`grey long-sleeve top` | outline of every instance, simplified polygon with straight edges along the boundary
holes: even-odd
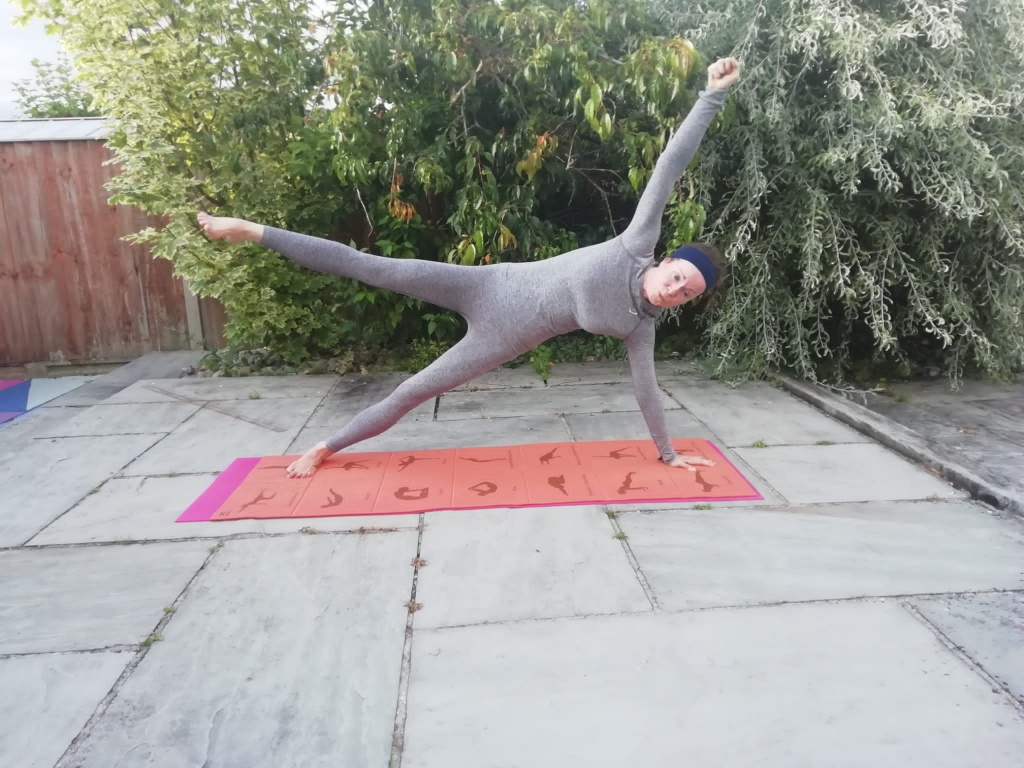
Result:
[[[641,288],[642,275],[654,264],[653,252],[659,238],[662,215],[673,187],[691,161],[709,125],[726,98],[723,90],[702,91],[700,98],[661,154],[627,230],[611,241],[570,252],[543,262],[508,264],[508,298],[513,306],[528,307],[535,313],[519,339],[520,353],[548,338],[580,328],[592,333],[608,335],[625,340],[636,398],[662,459],[668,463],[676,456],[669,437],[662,401],[654,370],[655,323],[661,310],[643,299]]]

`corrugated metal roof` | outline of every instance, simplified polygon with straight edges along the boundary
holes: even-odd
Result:
[[[0,120],[0,142],[66,141],[103,139],[111,132],[103,118],[61,118],[52,119]]]

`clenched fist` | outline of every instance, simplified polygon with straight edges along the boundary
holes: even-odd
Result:
[[[709,67],[707,88],[717,90],[726,90],[733,85],[739,80],[741,68],[739,62],[733,58],[725,58],[717,61]]]

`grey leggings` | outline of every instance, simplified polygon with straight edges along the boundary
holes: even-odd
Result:
[[[326,441],[328,449],[335,452],[386,431],[417,405],[442,394],[516,357],[514,347],[499,338],[496,331],[512,314],[512,308],[502,306],[504,271],[497,267],[467,267],[426,260],[389,258],[361,252],[337,242],[266,227],[260,243],[307,268],[355,279],[368,285],[401,293],[458,312],[468,322],[468,331],[461,340],[428,367],[402,383],[388,397],[364,410]]]

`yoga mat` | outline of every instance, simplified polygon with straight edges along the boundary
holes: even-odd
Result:
[[[95,377],[60,377],[62,378],[21,380],[0,380],[0,424],[10,421],[37,407],[81,386]]]
[[[701,439],[673,440],[677,453],[711,459],[716,465],[692,471],[663,465],[651,440],[552,443],[434,450],[335,454],[325,461],[311,478],[288,478],[284,470],[297,456],[279,456],[236,459],[176,521],[180,522],[241,519],[295,518],[333,516],[411,514],[438,510],[636,502],[672,502],[757,500],[763,497],[712,443]]]
[[[25,380],[21,381],[6,381],[2,382],[4,386],[0,388],[0,411],[8,412],[20,413],[28,410],[27,406],[31,384],[31,380]]]

